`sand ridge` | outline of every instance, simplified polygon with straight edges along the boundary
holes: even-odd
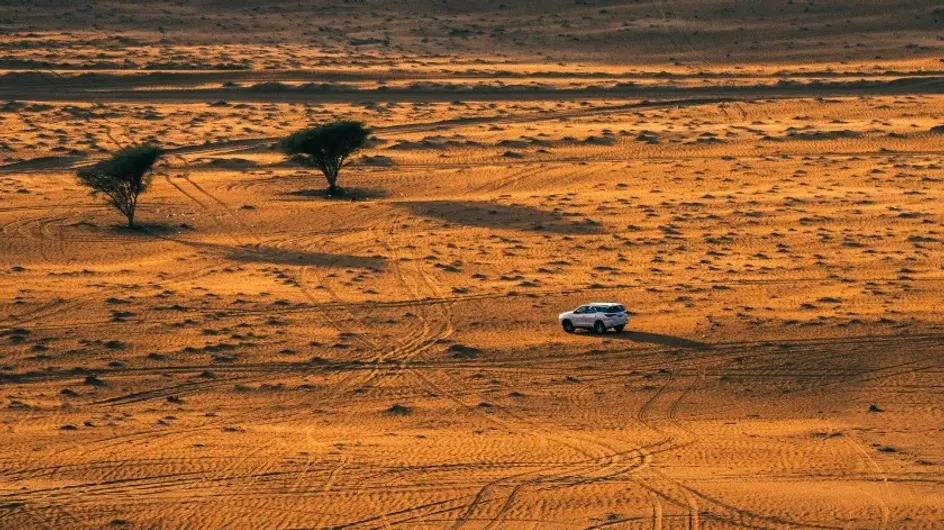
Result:
[[[558,2],[535,5],[413,1],[306,6],[200,2],[6,5],[0,8],[0,99],[0,448],[0,528],[62,528],[793,529],[931,529],[944,518],[941,466],[944,240],[940,11],[929,2],[884,3]],[[127,143],[149,139],[167,147],[170,169],[158,175],[137,212],[141,230],[122,229],[120,215],[78,186],[74,173]],[[362,120],[374,130],[370,144],[341,176],[350,198],[325,199],[323,178],[286,161],[274,144],[302,125],[340,119]],[[633,313],[626,333],[563,333],[555,315],[592,300],[621,300]]]

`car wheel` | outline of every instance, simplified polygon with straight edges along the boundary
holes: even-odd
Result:
[[[625,325],[617,325],[619,326],[615,326],[614,329],[617,333],[620,333],[624,331]]]
[[[574,333],[575,329],[574,326],[570,320],[565,320],[562,322],[562,326],[565,332],[570,333]]]
[[[593,328],[595,333],[600,334],[601,334],[605,333],[606,329],[605,324],[601,321],[596,321]]]

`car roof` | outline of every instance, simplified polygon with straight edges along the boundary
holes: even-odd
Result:
[[[582,304],[586,306],[605,305],[623,305],[622,303],[618,302],[590,302],[592,303]]]

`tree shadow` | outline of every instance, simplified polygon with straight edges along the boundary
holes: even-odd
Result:
[[[366,256],[305,251],[288,249],[283,249],[261,245],[230,246],[212,243],[186,241],[174,239],[178,242],[199,250],[222,254],[225,259],[243,263],[261,263],[277,265],[312,266],[323,268],[354,269],[365,269],[380,270],[384,268],[386,263],[386,258],[379,256]]]
[[[541,231],[562,234],[581,235],[599,234],[603,232],[601,226],[594,221],[575,222],[567,220],[560,214],[522,205],[506,205],[484,201],[459,201],[438,200],[434,201],[402,202],[396,203],[407,208],[416,215],[435,218],[452,223],[491,228],[507,228],[524,231]]]
[[[154,222],[137,222],[134,227],[129,227],[125,224],[115,225],[108,226],[111,232],[117,234],[141,237],[147,236],[158,237],[162,237],[181,233],[190,230],[187,226],[176,225]],[[72,225],[76,227],[83,227],[88,229],[101,231],[95,223],[86,222],[82,222]]]
[[[282,195],[301,198],[314,199],[320,199],[328,201],[357,201],[384,198],[390,195],[386,190],[379,189],[348,187],[344,187],[339,195],[328,195],[326,189],[322,188],[312,188],[283,193]]]
[[[712,348],[710,344],[674,336],[652,333],[636,331],[625,331],[621,333],[615,333],[609,332],[603,335],[599,335],[590,333],[590,336],[609,339],[622,340],[678,348],[704,350]]]
[[[385,258],[378,256],[364,256],[304,251],[282,249],[263,246],[243,246],[241,247],[229,247],[225,252],[226,258],[234,261],[246,263],[263,263],[283,265],[314,266],[324,268],[341,268],[380,269],[385,266]]]

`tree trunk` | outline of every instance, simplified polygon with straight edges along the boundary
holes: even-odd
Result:
[[[339,193],[340,189],[337,185],[337,172],[332,174],[326,174],[326,178],[328,182],[327,194],[331,196],[335,196]]]
[[[138,198],[138,193],[132,193],[129,198],[129,201],[126,207],[126,214],[128,221],[128,228],[135,228],[134,219],[136,211],[136,207]]]

